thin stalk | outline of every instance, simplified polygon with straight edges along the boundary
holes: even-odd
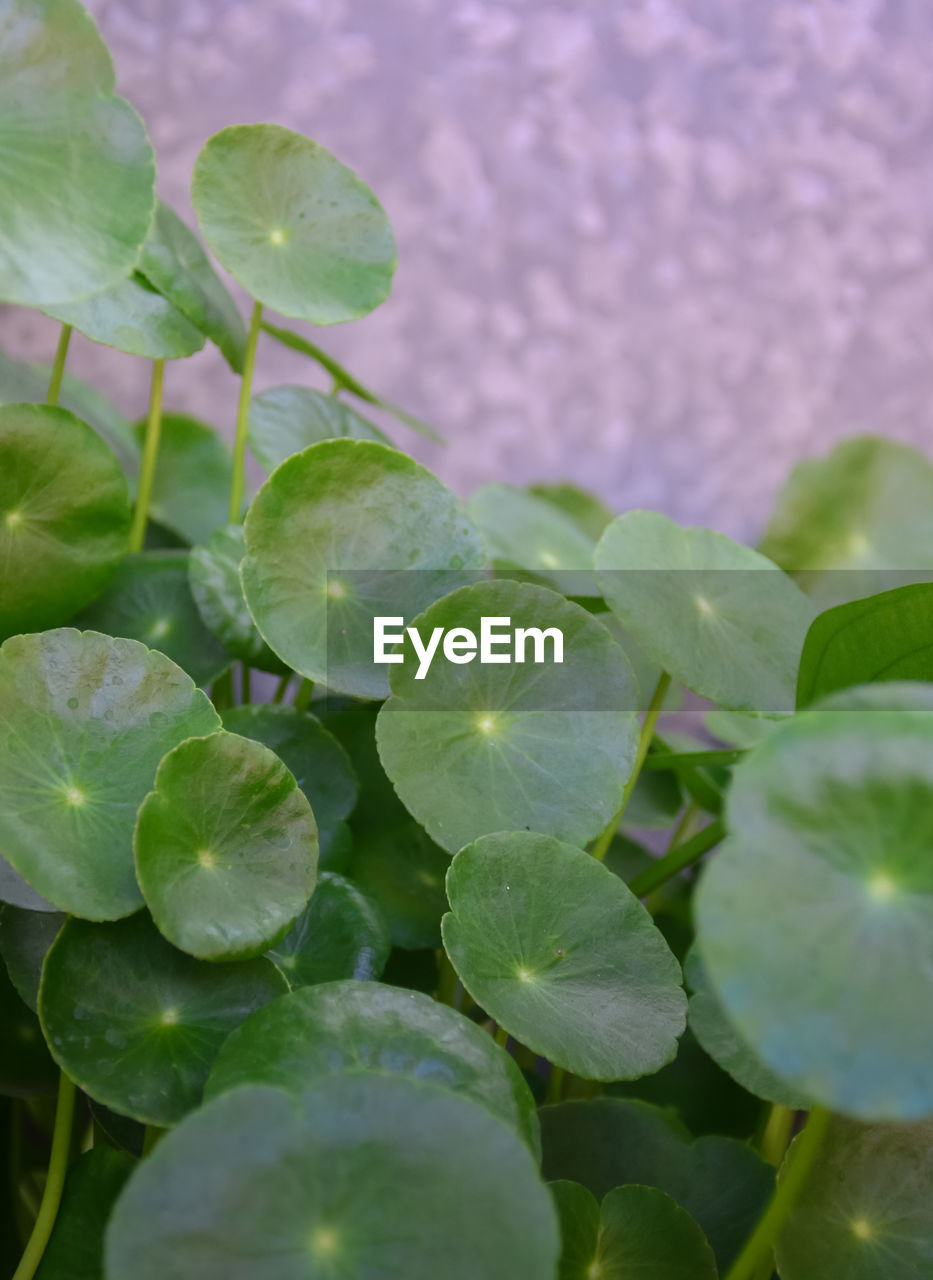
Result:
[[[236,431],[233,454],[234,460],[228,519],[231,524],[240,522],[245,488],[245,459],[251,391],[258,339],[261,324],[262,304],[256,300],[253,305],[242,374],[236,421]]]
[[[248,704],[251,700],[251,670],[247,662],[241,663],[241,703]]]
[[[164,359],[155,359],[153,364],[148,415],[137,499],[130,536],[130,552],[141,552],[144,543],[149,507],[160,443],[162,419],[162,400],[164,373]]]
[[[620,807],[607,826],[595,842],[591,851],[593,857],[600,861],[604,860],[610,844],[618,828],[646,758],[660,712],[672,678],[666,672],[661,675],[651,699],[641,728],[633,771],[625,786]]]
[[[494,1037],[496,1044],[505,1049],[507,1048],[509,1037],[508,1031],[502,1026],[498,1025],[496,1029]]]
[[[277,704],[282,703],[286,691],[292,677],[292,672],[286,672],[280,679],[273,694],[272,703]]]
[[[47,1177],[36,1221],[13,1280],[32,1280],[40,1263],[54,1226],[62,1195],[70,1150],[76,1091],[74,1084],[63,1070],[60,1079],[50,1159]]]
[[[552,1063],[548,1079],[546,1099],[546,1103],[549,1104],[560,1102],[562,1098],[566,1074],[564,1069]]]
[[[51,406],[57,406],[61,387],[72,330],[72,325],[62,324],[50,379],[47,395],[47,404]]]
[[[149,1124],[145,1128],[142,1149],[142,1153],[143,1157],[147,1156],[156,1147],[160,1140],[164,1137],[167,1130],[159,1126]]]
[[[760,1154],[765,1161],[775,1167],[779,1167],[783,1160],[791,1136],[796,1112],[792,1108],[778,1104],[772,1104],[770,1108],[759,1146]]]
[[[790,1150],[773,1196],[767,1209],[738,1257],[727,1274],[725,1280],[753,1280],[767,1262],[781,1228],[791,1212],[803,1188],[823,1141],[831,1116],[823,1107],[814,1107],[810,1112],[807,1123]]]
[[[456,991],[459,979],[445,951],[441,948],[437,951],[438,971],[438,984],[436,998],[438,1002],[454,1007]]]
[[[689,839],[674,847],[629,882],[629,887],[636,897],[645,897],[680,872],[694,863],[724,838],[725,830],[722,820],[716,819]]]
[[[232,669],[228,667],[215,681],[211,687],[210,696],[216,710],[220,711],[228,709],[234,705],[234,691]]]
[[[311,701],[314,687],[314,683],[310,679],[304,678],[299,686],[294,699],[293,704],[296,710],[303,712],[307,711]]]

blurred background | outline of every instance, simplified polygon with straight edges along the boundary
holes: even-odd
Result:
[[[190,222],[189,178],[204,138],[229,123],[270,120],[310,134],[358,172],[386,205],[399,241],[400,264],[392,300],[363,323],[312,334],[371,385],[434,423],[451,441],[446,451],[397,433],[395,437],[462,493],[487,480],[571,480],[598,491],[616,510],[643,505],[741,537],[755,537],[790,466],[852,432],[871,431],[930,448],[933,395],[933,3],[912,0],[498,0],[86,0],[115,56],[119,88],[145,116],[159,156],[161,194]],[[231,432],[238,384],[216,351],[168,366],[165,400]],[[75,336],[68,368],[94,380],[132,417],[144,412],[150,366]],[[0,308],[0,346],[15,355],[51,360],[58,326],[24,311]],[[255,389],[316,377],[310,363],[268,342],[261,343]]]

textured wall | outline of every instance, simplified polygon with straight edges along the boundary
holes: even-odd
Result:
[[[933,392],[933,74],[933,3],[921,0],[516,0],[91,0],[90,6],[116,56],[120,86],[146,116],[161,158],[161,193],[186,213],[190,169],[203,138],[226,123],[270,119],[310,133],[362,174],[384,201],[398,232],[401,264],[392,301],[368,321],[324,335],[333,350],[385,392],[436,422],[451,438],[450,450],[418,449],[419,455],[462,491],[486,479],[574,478],[622,506],[645,504],[735,533],[752,533],[791,462],[852,431],[870,429],[929,446]],[[168,398],[222,424],[232,419],[237,387],[219,359],[210,354],[168,371]],[[95,371],[127,410],[138,411],[145,400],[146,367],[76,343],[75,368]],[[2,318],[4,345],[29,354],[49,353],[55,336],[21,312]],[[258,387],[306,375],[306,363],[265,346]]]

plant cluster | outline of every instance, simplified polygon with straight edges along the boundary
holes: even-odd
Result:
[[[437,438],[427,425],[380,397],[279,316],[320,327],[362,318],[387,298],[397,257],[390,222],[371,190],[319,144],[274,124],[229,127],[208,140],[195,163],[191,197],[208,250],[255,301],[247,324],[193,231],[154,195],[155,162],[142,122],[115,90],[109,53],[77,0],[0,0],[0,298],[54,316],[62,332],[51,369],[0,360],[0,1272],[39,1280],[618,1280],[919,1280],[933,1271],[933,583],[933,464],[906,446],[860,437],[793,472],[758,550],[645,510],[613,515],[575,487],[486,485],[464,503],[367,415]],[[211,426],[162,408],[164,361],[190,357],[212,341],[241,380],[233,450]],[[152,364],[149,412],[134,425],[65,368],[72,331]],[[514,627],[561,634],[561,661],[425,661],[413,637],[483,633],[503,617]],[[251,389],[260,336],[302,352],[333,384]],[[406,637],[387,662],[373,661],[374,619],[403,618]],[[708,703],[700,736],[668,717],[695,694]],[[247,448],[268,475],[256,494],[246,492]],[[272,701],[253,701],[254,672],[276,677]]]

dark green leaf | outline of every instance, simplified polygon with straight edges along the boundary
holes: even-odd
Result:
[[[98,1147],[84,1153],[69,1171],[54,1227],[36,1275],[36,1280],[103,1280],[103,1257],[104,1233],[113,1205],[135,1164],[129,1153],[106,1147]]]
[[[280,968],[292,988],[342,979],[370,980],[379,978],[388,958],[391,942],[388,926],[375,904],[355,886],[339,875],[325,871],[319,878],[312,899],[289,934],[269,954],[269,958]],[[0,946],[2,946],[2,917],[0,917]]]
[[[286,385],[270,389],[253,398],[249,412],[249,442],[253,453],[268,475],[287,458],[322,440],[343,437],[378,441],[390,446],[391,442],[382,431],[334,395],[327,395],[305,386]]]
[[[226,524],[212,533],[206,545],[191,549],[188,569],[191,592],[205,626],[229,653],[249,666],[281,675],[288,670],[266,645],[254,623],[247,607],[238,571],[245,551],[244,532],[241,524]]]
[[[34,1011],[37,1007],[39,984],[45,955],[67,918],[61,913],[29,910],[5,903],[0,908],[0,954],[13,984],[23,1001]]]
[[[409,817],[392,822],[387,815],[383,824],[373,823],[355,834],[353,851],[348,874],[374,901],[388,924],[394,945],[410,949],[440,946],[440,918],[446,909],[445,876],[450,863],[450,855],[435,844],[421,827]]]
[[[233,465],[231,449],[212,427],[184,414],[167,413],[162,416],[160,443],[149,509],[153,518],[192,544],[206,543],[216,529],[227,522]],[[144,420],[133,425],[137,438],[142,443],[147,428]]]

